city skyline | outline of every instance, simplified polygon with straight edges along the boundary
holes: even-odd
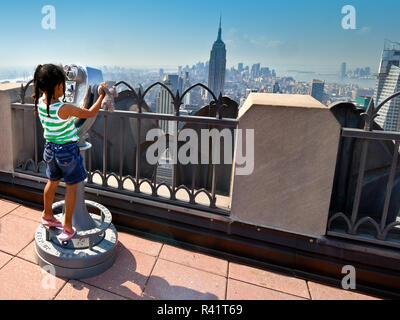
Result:
[[[0,34],[8,50],[0,51],[0,67],[15,66],[30,66],[45,62],[66,63],[71,62],[95,65],[119,65],[129,67],[172,67],[180,65],[190,65],[198,61],[208,61],[209,46],[215,39],[215,23],[222,12],[225,32],[225,42],[229,53],[227,69],[241,62],[248,65],[259,63],[277,69],[281,66],[308,69],[337,69],[342,62],[354,67],[370,66],[373,70],[377,70],[384,39],[399,40],[396,32],[400,25],[395,15],[400,4],[389,0],[381,0],[379,7],[361,0],[356,0],[351,4],[357,9],[357,30],[344,30],[341,25],[343,1],[323,3],[313,0],[298,2],[287,0],[278,4],[252,0],[245,5],[226,1],[213,2],[206,0],[200,3],[180,1],[158,1],[144,2],[117,0],[112,7],[103,5],[105,1],[96,1],[95,11],[91,11],[94,3],[71,0],[67,2],[53,1],[57,16],[56,30],[45,30],[41,29],[42,7],[47,4],[43,1],[26,1],[2,4],[0,15]],[[28,56],[21,48],[30,48]]]

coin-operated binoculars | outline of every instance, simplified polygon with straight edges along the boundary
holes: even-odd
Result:
[[[91,277],[103,272],[113,265],[116,257],[117,231],[112,222],[112,217],[110,211],[102,205],[92,201],[85,200],[84,189],[85,182],[80,182],[77,187],[76,200],[72,223],[73,227],[77,229],[77,233],[70,241],[60,242],[56,237],[61,233],[61,229],[46,227],[42,225],[37,229],[35,236],[35,247],[36,255],[39,265],[49,270],[53,269],[57,277],[73,279],[78,279]],[[65,70],[67,77],[65,99],[67,103],[88,108],[98,99],[98,86],[103,80],[102,72],[96,69],[72,65],[66,65]],[[92,145],[86,141],[88,131],[94,123],[95,118],[88,119],[77,119],[75,125],[78,130],[80,151],[84,159],[87,150],[91,149]],[[54,213],[61,208],[63,212],[54,216],[63,222],[66,202],[61,201],[53,204]],[[89,213],[88,208],[97,213]]]

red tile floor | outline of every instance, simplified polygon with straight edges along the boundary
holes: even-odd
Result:
[[[376,299],[369,296],[328,286],[305,280],[239,264],[154,241],[119,232],[118,256],[114,265],[107,271],[95,277],[78,281],[72,280],[57,279],[44,272],[35,262],[34,249],[34,233],[40,220],[40,211],[0,198],[0,300],[20,299],[93,300],[135,299],[192,300],[196,299],[205,300],[295,300],[314,299],[333,300]]]

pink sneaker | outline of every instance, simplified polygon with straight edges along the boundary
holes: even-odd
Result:
[[[76,234],[77,232],[75,228],[73,228],[74,232],[72,233],[70,233],[64,229],[63,230],[61,234],[57,237],[59,241],[64,242],[64,241],[68,241],[73,238]]]
[[[61,222],[57,220],[58,221],[50,221],[43,218],[41,220],[42,225],[47,227],[51,227],[62,228],[62,224]]]

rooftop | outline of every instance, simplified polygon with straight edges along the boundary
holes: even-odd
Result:
[[[266,269],[256,268],[202,253],[201,248],[197,250],[189,249],[178,242],[162,240],[119,232],[118,257],[111,269],[93,278],[77,280],[55,278],[44,272],[36,263],[34,251],[34,233],[39,224],[41,213],[40,208],[7,200],[2,198],[0,202],[0,300],[124,300],[128,299],[133,300],[260,300],[366,300],[377,298],[352,291],[348,291],[299,278],[294,274],[282,274]],[[43,283],[47,284],[44,290]]]
[[[255,299],[341,299],[398,298],[400,294],[400,272],[399,161],[400,133],[383,131],[373,122],[375,109],[362,116],[352,103],[338,103],[327,108],[310,96],[251,93],[241,109],[228,96],[217,100],[193,116],[149,112],[144,97],[150,89],[164,84],[155,83],[145,91],[132,89],[122,91],[116,101],[116,112],[101,110],[89,129],[83,125],[91,148],[83,152],[88,177],[84,187],[84,200],[98,203],[111,211],[113,224],[118,228],[117,260],[109,270],[93,278],[77,280],[52,278],[36,265],[34,235],[38,228],[43,207],[43,190],[47,181],[43,156],[43,131],[28,100],[30,87],[0,91],[2,149],[0,162],[0,299],[165,299],[170,300]],[[205,128],[215,127],[220,134],[227,127],[231,140],[212,145],[214,153],[224,154],[226,145],[233,145],[233,153],[227,156],[233,163],[215,164],[210,159],[204,165],[179,163],[166,169],[161,161],[151,165],[145,156],[151,145],[145,138],[150,130],[157,128],[159,121],[175,121],[177,127],[181,122],[198,133]],[[354,266],[357,291],[341,289],[345,266]],[[61,181],[54,200],[64,200],[65,183]],[[177,112],[183,97],[170,93]],[[89,256],[97,252],[88,239]],[[111,216],[108,212],[103,225],[110,227]],[[39,241],[35,242],[48,247],[49,240]],[[179,134],[169,136],[178,144]],[[240,149],[246,149],[246,156],[240,154]],[[113,236],[113,260],[116,240]],[[60,258],[72,256],[68,253]]]

